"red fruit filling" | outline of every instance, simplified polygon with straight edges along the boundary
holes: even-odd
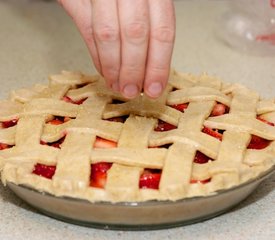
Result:
[[[197,151],[194,159],[194,163],[203,164],[207,163],[208,162],[214,160],[210,158],[204,154],[199,151]]]
[[[18,121],[18,119],[13,119],[8,121],[4,121],[0,124],[2,124],[2,128],[7,128],[12,127],[16,125]]]
[[[101,163],[92,164],[91,167],[90,185],[90,186],[100,188],[104,188],[105,186],[106,181],[107,177],[107,171],[111,168],[112,164],[113,163],[99,162]]]
[[[217,130],[205,127],[203,127],[202,132],[203,132],[218,139],[218,140],[222,141],[222,133],[221,133]]]
[[[185,110],[186,108],[187,110],[188,104],[189,103],[185,103],[183,104],[179,104],[171,105],[171,107],[179,111],[184,112]]]
[[[275,126],[275,123],[270,122],[260,117],[257,117],[257,119],[271,126]]]
[[[49,123],[53,125],[59,125],[64,123],[62,120],[58,119],[54,119],[48,122]]]
[[[65,102],[71,103],[79,105],[83,103],[87,98],[82,99],[77,101],[72,100],[70,97],[66,96],[64,96],[63,99]]]
[[[143,173],[141,174],[139,182],[139,188],[144,188],[157,189],[159,188],[159,184],[161,176],[161,170],[155,170],[145,169]]]
[[[158,131],[162,131],[160,132],[165,131],[167,131],[172,130],[177,128],[177,127],[173,125],[168,123],[161,120],[159,120],[157,127],[153,130]]]
[[[229,112],[229,108],[225,105],[221,103],[219,103],[217,102],[212,111],[210,116],[212,117],[217,116],[219,116],[225,114]]]
[[[56,166],[50,166],[42,164],[38,164],[40,163],[36,164],[32,173],[33,173],[37,175],[42,176],[49,179],[52,179],[53,175],[55,174]]]
[[[108,140],[98,137],[96,137],[96,141],[94,143],[93,147],[96,148],[113,148],[117,147],[117,142],[112,141]]]
[[[199,151],[197,151],[195,156],[194,163],[200,164],[204,164],[210,162],[208,161],[212,161],[214,160],[210,158],[204,154]],[[197,184],[195,183],[205,184],[211,181],[211,178],[202,180],[191,179],[190,182],[192,184]]]
[[[205,184],[211,181],[211,178],[203,180],[195,180],[193,179],[189,182],[192,184],[200,183],[201,184]]]
[[[2,150],[7,149],[12,147],[12,145],[9,145],[4,143],[0,143],[0,150]]]
[[[64,142],[65,138],[65,135],[64,137],[60,139],[57,141],[49,143],[45,142],[41,140],[40,143],[40,144],[44,145],[53,146],[51,147],[61,148],[61,144]]]
[[[64,123],[70,120],[72,118],[66,117],[56,116],[51,120],[46,123],[48,123],[54,125],[59,125]]]
[[[14,120],[6,121],[1,122],[2,128],[7,128],[12,127],[16,125],[18,121],[18,119],[12,119]],[[12,147],[14,145],[10,145],[5,143],[0,143],[0,150],[2,150],[7,149]]]
[[[271,140],[264,139],[258,136],[254,135],[253,134],[250,142],[247,148],[250,149],[256,149],[258,150],[266,148],[271,142]],[[259,117],[257,117],[257,119],[271,126],[275,126],[275,124]]]
[[[106,120],[114,122],[119,122],[124,123],[126,120],[127,116],[122,116],[120,117],[115,117],[107,119]]]
[[[267,140],[255,135],[252,135],[251,141],[250,142],[247,148],[250,149],[256,149],[258,150],[266,148],[271,142],[270,140]]]

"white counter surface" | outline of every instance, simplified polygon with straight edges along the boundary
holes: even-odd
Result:
[[[207,221],[191,225],[166,230],[133,232],[125,231],[109,231],[83,227],[65,223],[40,214],[16,197],[11,191],[0,184],[0,239],[6,240],[45,239],[53,240],[62,239],[71,240],[76,239],[80,240],[135,239],[157,240],[166,239],[206,239],[217,240],[221,239],[264,240],[275,239],[275,193],[274,188],[275,174],[267,180],[247,199],[228,213]],[[86,47],[73,24],[64,12],[54,1],[24,0],[17,1],[13,0],[0,0],[0,60],[1,98],[5,98],[10,90],[24,86],[29,86],[38,82],[46,82],[49,74],[58,72],[63,69],[78,70],[88,73],[94,72]],[[216,75],[229,82],[239,82],[259,91],[263,95],[269,97],[275,96],[275,57],[257,57],[240,53],[229,48],[216,38],[215,29],[218,17],[226,8],[225,1],[219,0],[191,0],[187,1],[176,1],[177,25],[177,37],[173,60],[173,65],[177,70],[194,73],[206,72]]]

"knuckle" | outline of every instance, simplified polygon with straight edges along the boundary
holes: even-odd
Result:
[[[144,68],[142,66],[132,65],[126,65],[122,67],[121,71],[121,75],[127,76],[128,81],[135,81],[136,83],[141,84],[141,82],[144,77]]]
[[[135,63],[131,64],[124,65],[124,70],[126,73],[130,73],[137,74],[141,72],[143,68],[137,64],[133,64]]]
[[[147,25],[145,23],[139,22],[134,22],[125,26],[124,31],[125,34],[128,39],[134,41],[138,42],[142,42],[146,40],[148,36],[149,29]]]
[[[120,76],[125,76],[121,78],[124,79],[124,83],[127,82],[133,82],[137,84],[140,88],[143,81],[145,73],[143,68],[141,66],[137,66],[127,65],[122,67]]]
[[[164,62],[162,63],[155,64],[152,66],[152,70],[155,72],[163,72],[167,71],[167,66]]]
[[[154,65],[156,66],[151,66],[150,71],[151,75],[155,76],[157,79],[162,80],[166,79],[168,77],[169,73],[169,68],[166,67],[168,66],[160,65]]]
[[[161,26],[152,30],[152,38],[156,39],[157,41],[171,43],[173,42],[175,37],[175,33],[174,29],[171,28],[167,26]]]
[[[96,38],[100,41],[105,42],[112,42],[118,40],[119,36],[119,31],[113,27],[108,25],[95,29],[94,33]]]
[[[103,66],[103,74],[104,76],[108,76],[109,79],[112,79],[117,80],[117,79],[119,75],[119,69],[114,67]]]
[[[81,33],[83,36],[85,40],[88,44],[93,44],[94,42],[93,34],[93,30],[91,26],[86,26],[88,27],[84,27],[80,28]]]

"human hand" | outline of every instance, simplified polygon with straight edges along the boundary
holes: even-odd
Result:
[[[127,98],[134,98],[142,91],[151,98],[156,98],[160,96],[167,83],[169,75],[171,59],[173,49],[175,34],[175,20],[173,0],[81,0],[77,1],[73,0],[59,0],[59,2],[73,19],[77,26],[87,45],[96,68],[106,79],[107,86],[115,91],[119,91]]]

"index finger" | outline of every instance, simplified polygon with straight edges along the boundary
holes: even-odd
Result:
[[[119,15],[121,31],[121,55],[122,53],[120,76],[119,83],[120,81],[120,87],[124,96],[128,98],[132,98],[136,97],[142,88],[145,75],[145,69],[147,54],[149,34],[149,15],[148,4],[147,0],[119,0]]]
[[[169,75],[173,48],[174,44],[175,36],[175,16],[174,9],[173,0],[148,0],[149,5],[150,17],[150,38],[145,79],[144,86],[144,91],[149,97],[156,98],[160,96],[167,83]]]

